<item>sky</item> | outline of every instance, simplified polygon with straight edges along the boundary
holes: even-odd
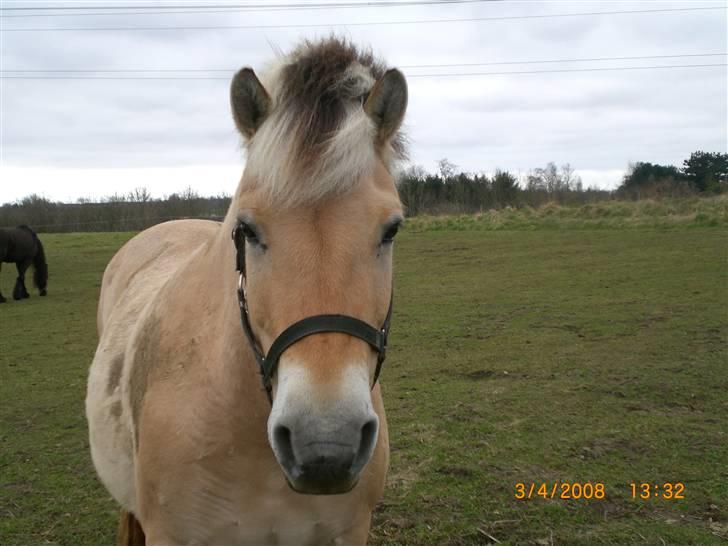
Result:
[[[573,166],[587,187],[616,188],[631,161],[679,165],[694,151],[728,152],[727,7],[726,1],[466,1],[401,6],[300,8],[314,0],[207,0],[138,3],[128,0],[81,2],[4,0],[0,5],[0,203],[12,202],[34,192],[53,200],[97,199],[145,186],[156,198],[190,188],[203,195],[233,194],[242,173],[245,155],[229,111],[229,81],[242,65],[259,70],[280,51],[287,51],[304,38],[314,39],[334,32],[372,49],[390,65],[401,68],[409,82],[409,105],[405,125],[411,144],[411,162],[435,173],[438,159],[446,158],[467,173],[508,170],[521,177],[551,161]],[[18,7],[104,7],[176,5],[163,14],[151,9],[119,10],[18,11]],[[258,5],[221,14],[218,7],[201,13],[192,6]],[[75,29],[62,31],[27,30],[43,28]]]

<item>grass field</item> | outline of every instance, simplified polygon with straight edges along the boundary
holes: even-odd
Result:
[[[399,237],[396,250],[396,302],[390,351],[382,379],[390,427],[392,458],[385,498],[375,515],[371,545],[565,544],[719,544],[728,542],[728,306],[728,237],[724,228],[693,221],[670,223],[670,229],[615,229],[613,224],[589,230],[497,229],[412,223]],[[107,261],[130,234],[44,235],[50,266],[49,296],[0,305],[0,545],[112,545],[118,511],[97,480],[90,462],[83,407],[86,374],[95,346],[95,312],[101,274]],[[517,482],[548,485],[548,495],[556,482],[604,483],[605,499],[515,499]],[[630,482],[685,483],[684,499],[631,499]],[[13,273],[6,264],[0,277],[4,294],[11,294]]]

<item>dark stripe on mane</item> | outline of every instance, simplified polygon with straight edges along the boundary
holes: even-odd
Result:
[[[240,186],[240,191],[255,186],[266,188],[269,199],[280,207],[314,202],[329,194],[346,191],[374,168],[378,155],[386,168],[391,169],[396,161],[406,158],[405,140],[400,131],[385,142],[376,142],[374,121],[365,113],[363,106],[374,86],[385,74],[386,66],[367,49],[360,50],[343,38],[331,37],[322,40],[302,42],[292,53],[282,56],[262,74],[261,80],[271,98],[271,112],[248,143],[248,155],[246,169],[246,184]]]
[[[376,58],[370,50],[359,51],[354,45],[342,38],[331,37],[318,42],[305,41],[291,54],[292,62],[283,68],[279,84],[278,97],[283,109],[294,113],[296,120],[297,155],[301,166],[307,165],[322,152],[328,139],[334,135],[354,104],[363,104],[370,89],[362,90],[361,74],[347,69],[358,64],[367,69],[374,83],[384,75],[387,67],[381,60]],[[392,146],[397,156],[405,156],[403,136],[399,135],[393,141]]]

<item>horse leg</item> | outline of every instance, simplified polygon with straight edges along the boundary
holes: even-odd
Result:
[[[13,292],[13,299],[15,300],[19,300],[23,298],[23,284],[20,276],[17,277]]]
[[[0,290],[0,303],[4,303],[7,301],[5,297],[4,298],[2,294]],[[0,260],[0,272],[2,268],[2,263]]]
[[[145,546],[146,542],[145,535],[140,524],[133,514],[125,510],[122,510],[118,529],[117,542],[117,546]]]
[[[31,264],[31,260],[27,260],[25,261],[16,263],[18,273],[18,277],[16,283],[13,294],[14,300],[19,300],[25,298],[29,298],[30,296],[24,283],[25,273]]]

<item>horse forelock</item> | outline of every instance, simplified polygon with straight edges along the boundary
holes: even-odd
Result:
[[[317,201],[329,194],[349,190],[363,177],[371,175],[379,157],[389,169],[394,161],[405,157],[404,139],[400,133],[383,149],[377,149],[374,142],[375,126],[361,106],[376,82],[385,73],[385,65],[368,50],[361,51],[345,40],[334,37],[317,42],[305,41],[290,54],[279,57],[262,75],[261,80],[271,97],[272,107],[269,116],[248,144],[246,172],[242,189],[257,187],[264,190],[272,203],[287,204]]]

